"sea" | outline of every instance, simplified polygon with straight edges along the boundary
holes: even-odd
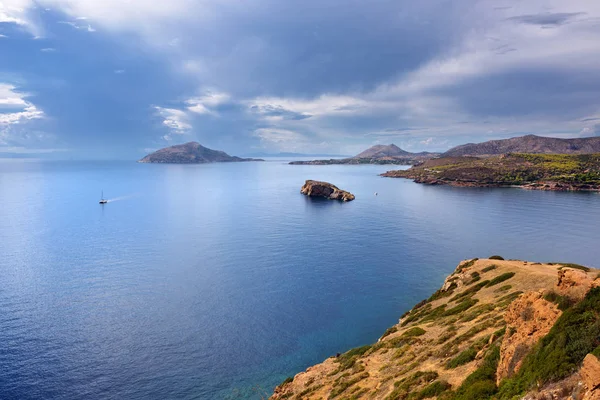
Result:
[[[179,165],[143,164],[132,162],[100,162],[16,160],[0,162],[0,399],[266,399],[278,383],[314,364],[353,347],[375,342],[404,312],[436,290],[461,260],[492,255],[543,262],[572,262],[600,268],[600,194],[564,193],[522,190],[428,186],[401,179],[383,178],[378,174],[398,167],[374,165],[291,166],[282,158],[262,162]],[[305,197],[299,191],[306,179],[325,180],[357,195],[355,201],[346,203]],[[102,190],[109,203],[99,205]]]

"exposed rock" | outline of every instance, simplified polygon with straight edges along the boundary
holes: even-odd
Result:
[[[543,298],[543,291],[526,293],[512,303],[508,308],[504,316],[507,326],[507,332],[502,342],[500,353],[500,360],[497,371],[497,383],[503,379],[511,376],[518,371],[525,357],[538,340],[547,334],[561,314],[556,305]]]
[[[558,281],[556,287],[557,291],[562,295],[568,296],[571,299],[579,301],[583,299],[588,291],[594,286],[598,286],[598,281],[591,278],[586,272],[575,269],[566,268],[558,271]]]
[[[600,361],[597,357],[592,354],[588,354],[585,358],[581,367],[580,374],[586,387],[587,391],[586,396],[585,394],[584,399],[589,400],[600,400]]]
[[[344,202],[351,201],[355,199],[354,195],[346,191],[342,190],[331,184],[327,182],[317,181],[311,180],[307,180],[301,189],[301,193],[313,197],[322,197],[334,200],[339,200]]]

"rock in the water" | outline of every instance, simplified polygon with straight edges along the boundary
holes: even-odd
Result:
[[[347,201],[351,201],[355,199],[354,195],[346,191],[342,190],[338,188],[334,185],[327,182],[317,181],[311,180],[307,180],[301,189],[301,193],[313,197],[322,197],[334,200]]]

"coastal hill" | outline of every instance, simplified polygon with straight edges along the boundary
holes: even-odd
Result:
[[[154,152],[146,156],[137,162],[144,163],[177,163],[194,164],[201,163],[224,162],[263,161],[259,159],[243,158],[229,155],[223,151],[213,150],[205,147],[196,142],[189,142],[184,144],[167,147]]]
[[[377,342],[338,354],[287,379],[274,390],[271,400],[294,399],[407,399],[418,400],[432,398],[440,400],[578,399],[591,400],[600,398],[600,278],[597,270],[574,264],[530,263],[525,261],[505,260],[497,255],[486,259],[475,259],[462,262],[433,295],[419,303],[401,317],[398,323],[386,330]]]
[[[343,164],[386,164],[413,165],[434,157],[438,156],[440,153],[431,153],[427,152],[413,153],[404,150],[393,144],[388,145],[375,145],[353,157],[340,159],[319,160],[307,161],[295,161],[288,163],[292,165],[320,165]]]
[[[501,140],[493,140],[481,143],[469,143],[455,147],[442,154],[441,157],[476,156],[486,156],[513,153],[574,154],[581,154],[600,153],[600,137],[595,137],[567,139],[544,137],[533,135],[524,136]]]
[[[433,184],[446,184],[456,186],[496,187],[508,187],[517,186],[530,189],[566,191],[600,191],[600,154],[583,154],[579,155],[559,154],[508,154],[499,156],[483,157],[443,157],[430,160],[406,170],[388,171],[381,176],[413,179],[416,183]]]

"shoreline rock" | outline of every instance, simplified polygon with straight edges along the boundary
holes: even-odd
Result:
[[[321,181],[310,180],[306,180],[304,184],[301,189],[301,193],[310,197],[321,197],[333,200],[337,200],[346,202],[354,200],[355,196],[351,193],[340,189],[334,185],[330,183]]]

